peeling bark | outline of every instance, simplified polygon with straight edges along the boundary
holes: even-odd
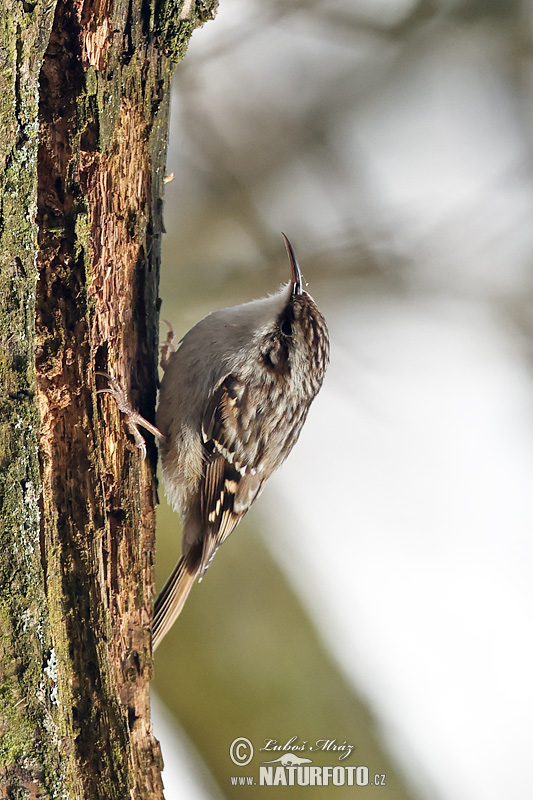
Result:
[[[10,140],[0,145],[1,216],[0,221],[0,310],[2,413],[0,437],[3,562],[0,566],[0,792],[5,797],[162,798],[161,757],[150,726],[148,689],[152,666],[149,626],[153,591],[155,446],[149,441],[146,463],[126,435],[115,403],[106,395],[96,395],[95,368],[116,374],[143,415],[153,417],[156,387],[158,288],[163,186],[172,62],[182,55],[193,28],[215,13],[214,0],[201,7],[104,0],[60,0],[55,3],[20,4],[1,10],[2,73],[0,121]],[[40,532],[38,520],[39,456],[42,489]]]

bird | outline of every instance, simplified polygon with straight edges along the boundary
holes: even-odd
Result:
[[[289,455],[298,438],[312,402],[320,390],[329,361],[330,348],[327,324],[312,297],[305,291],[299,264],[289,238],[282,232],[289,260],[290,280],[275,293],[264,298],[211,312],[190,329],[172,352],[172,333],[163,347],[161,364],[164,374],[161,382],[155,428],[132,409],[118,382],[105,373],[111,384],[106,390],[114,395],[141,450],[137,425],[145,425],[157,438],[166,495],[182,519],[182,541],[180,558],[155,601],[152,623],[152,647],[156,649],[177,619],[196,579],[202,579],[216,552],[261,493],[268,479]]]

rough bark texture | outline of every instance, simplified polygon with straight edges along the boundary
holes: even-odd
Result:
[[[125,434],[123,422],[111,397],[95,393],[95,369],[107,370],[120,378],[135,404],[149,419],[153,414],[156,387],[157,311],[161,211],[172,62],[182,56],[192,29],[215,13],[215,0],[201,4],[107,0],[59,0],[55,2],[11,4],[2,9],[0,26],[1,96],[0,188],[2,192],[0,228],[0,312],[2,404],[0,439],[2,506],[2,560],[0,566],[0,794],[7,797],[162,798],[160,750],[150,730],[148,690],[152,663],[149,631],[153,586],[155,448],[151,445],[146,463]],[[38,514],[37,409],[40,413],[39,453],[42,485],[40,536]]]
[[[29,14],[21,3],[8,3],[0,3],[0,226],[0,606],[0,783],[2,796],[35,796],[38,786],[46,785],[48,793],[60,795],[63,790],[59,749],[53,738],[52,701],[54,668],[41,565],[38,506],[40,487],[37,445],[38,420],[35,400],[34,337],[36,231],[35,227],[38,94],[39,70],[53,18],[53,2],[39,2]]]

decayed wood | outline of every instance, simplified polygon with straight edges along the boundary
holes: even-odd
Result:
[[[53,4],[16,9],[20,16],[33,15],[34,26],[18,25],[12,63],[15,93],[31,95],[31,65],[34,69],[33,92],[40,64],[38,127],[36,102],[24,120],[15,102],[10,133],[19,136],[18,150],[33,152],[29,177],[19,170],[20,187],[26,180],[26,226],[23,237],[6,237],[5,218],[0,233],[10,252],[2,253],[3,289],[18,269],[20,291],[13,319],[2,297],[2,323],[17,321],[10,344],[17,358],[1,361],[7,389],[2,398],[12,421],[25,403],[25,439],[13,434],[10,455],[15,480],[10,522],[24,509],[28,552],[20,556],[20,535],[7,528],[2,533],[6,553],[14,553],[12,576],[4,564],[0,613],[0,682],[9,706],[0,711],[0,783],[3,796],[69,796],[79,798],[162,798],[161,757],[150,726],[148,690],[152,667],[149,627],[153,589],[155,447],[150,441],[146,463],[128,438],[116,407],[109,395],[96,395],[95,368],[118,375],[136,405],[147,418],[153,415],[156,387],[157,315],[161,215],[172,60],[182,55],[193,28],[214,12],[215,2],[202,3],[201,19],[191,3],[174,12],[172,30],[168,26],[171,4],[97,0],[58,0],[52,25]],[[37,521],[36,405],[40,411],[41,545]],[[33,337],[35,228],[35,199],[39,244],[35,343]],[[37,378],[35,403],[32,352],[35,344]],[[30,60],[25,49],[34,45],[38,55]],[[2,344],[6,345],[8,327],[3,327]]]

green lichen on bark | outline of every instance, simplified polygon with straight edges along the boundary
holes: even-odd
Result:
[[[52,797],[65,794],[58,743],[48,732],[53,728],[52,716],[54,683],[47,666],[51,650],[41,562],[38,508],[40,489],[37,442],[38,420],[35,397],[34,331],[36,272],[36,168],[38,144],[38,73],[53,15],[54,2],[36,2],[29,11],[20,3],[0,3],[0,241],[0,548],[3,556],[0,562],[0,781],[3,797],[26,797],[39,785]]]
[[[193,31],[197,27],[214,18],[218,7],[218,0],[157,0],[155,8],[155,30],[157,35],[161,37],[166,55],[174,62],[178,62],[184,57]]]

